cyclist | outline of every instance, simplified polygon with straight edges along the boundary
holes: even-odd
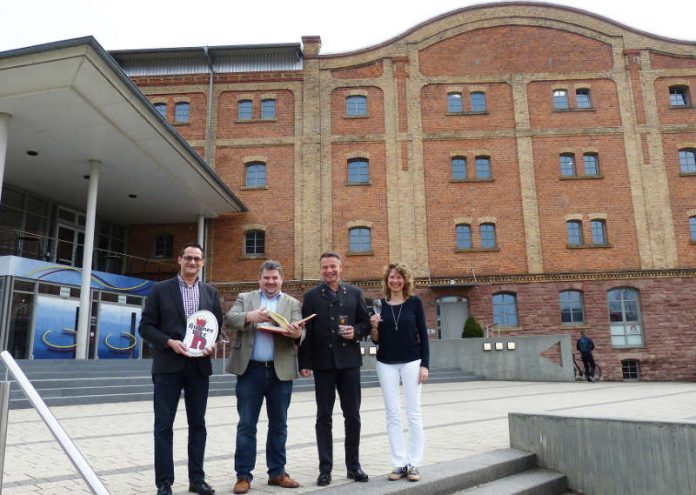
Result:
[[[584,330],[582,330],[580,338],[577,340],[576,347],[580,353],[582,362],[585,370],[585,377],[588,382],[592,382],[595,372],[596,365],[592,353],[595,346],[591,338],[586,335]]]

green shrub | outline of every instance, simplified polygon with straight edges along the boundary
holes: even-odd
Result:
[[[464,325],[462,334],[462,338],[479,338],[483,337],[484,332],[481,326],[473,316],[469,316],[466,321]]]

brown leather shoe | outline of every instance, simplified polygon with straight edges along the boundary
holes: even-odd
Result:
[[[234,486],[233,492],[236,494],[244,494],[248,492],[250,488],[250,481],[245,478],[238,478],[238,479]]]
[[[279,486],[283,488],[296,488],[300,486],[298,482],[290,477],[288,473],[284,473],[278,476],[273,477],[268,480],[269,485]]]

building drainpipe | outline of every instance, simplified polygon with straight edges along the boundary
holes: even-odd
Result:
[[[0,205],[1,203],[2,186],[4,183],[4,173],[6,161],[6,155],[9,137],[9,123],[11,115],[7,113],[0,112]]]
[[[207,251],[207,248],[205,244],[205,217],[202,215],[198,215],[197,220],[197,242],[203,247],[204,251]],[[200,280],[205,282],[205,266],[202,266],[200,273]]]
[[[95,231],[97,198],[101,161],[94,159],[89,159],[90,169],[86,215],[86,219],[80,292],[80,307],[76,340],[76,359],[87,359],[89,350],[90,334],[91,292],[91,283],[93,254]]]
[[[207,63],[209,74],[208,104],[207,119],[207,134],[206,157],[207,164],[212,167],[212,143],[213,145],[212,126],[213,95],[214,83],[214,71],[213,62],[207,46],[203,48]]]

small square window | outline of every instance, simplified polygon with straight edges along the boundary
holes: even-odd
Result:
[[[262,187],[266,186],[266,164],[261,162],[256,162],[254,163],[250,163],[246,165],[246,175],[245,186],[251,188],[258,187]]]
[[[367,97],[360,95],[355,95],[346,97],[346,116],[367,116]]]
[[[165,103],[155,103],[154,106],[155,108],[162,117],[166,119],[167,117],[167,104]]]
[[[179,102],[175,104],[175,122],[179,123],[188,122],[189,120],[189,114],[190,106],[188,102]]]
[[[629,380],[639,380],[640,376],[640,370],[639,361],[635,360],[622,360],[622,374],[624,379]]]
[[[696,150],[690,149],[684,149],[679,151],[680,168],[680,172],[686,174],[691,174],[696,173]]]
[[[479,113],[483,113],[487,111],[486,104],[486,97],[484,92],[474,92],[470,94],[471,112]]]
[[[371,251],[371,230],[365,227],[349,228],[349,250],[353,253],[362,253]]]
[[[688,87],[684,86],[673,86],[669,88],[670,106],[675,107],[687,107],[689,104]]]
[[[162,234],[155,237],[154,257],[159,258],[172,258],[173,252],[173,234]]]
[[[244,253],[247,255],[261,255],[265,254],[265,232],[258,230],[253,230],[245,233],[245,249]]]
[[[361,158],[353,159],[348,161],[348,184],[365,184],[369,183],[369,163],[367,159]]]

